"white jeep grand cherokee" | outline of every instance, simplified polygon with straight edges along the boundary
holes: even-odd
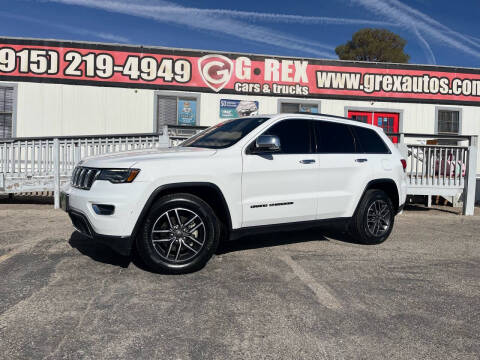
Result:
[[[383,242],[392,230],[395,215],[403,208],[406,197],[405,161],[383,131],[379,128],[341,118],[323,115],[280,114],[230,120],[207,129],[174,148],[117,153],[84,159],[74,170],[70,185],[61,193],[61,206],[70,216],[74,226],[77,230],[108,245],[123,255],[128,255],[135,245],[140,256],[152,270],[176,273],[188,272],[202,268],[214,253],[220,241],[259,231],[311,226],[325,220],[342,219],[347,223],[354,239],[363,243],[376,244]]]

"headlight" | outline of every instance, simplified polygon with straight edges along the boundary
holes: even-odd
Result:
[[[109,181],[112,183],[131,183],[136,177],[140,171],[140,169],[101,169],[101,170],[96,179],[97,180],[104,180]]]

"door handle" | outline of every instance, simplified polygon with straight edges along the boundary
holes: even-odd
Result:
[[[369,160],[365,158],[358,158],[360,159],[356,159],[355,162],[361,163],[366,162]]]
[[[315,160],[313,159],[303,159],[305,160],[300,160],[300,163],[304,164],[308,164],[315,163]]]

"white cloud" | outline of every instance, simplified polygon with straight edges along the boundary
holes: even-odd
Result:
[[[74,26],[54,23],[36,18],[20,15],[14,14],[7,12],[0,11],[0,16],[2,17],[33,23],[47,27],[59,29],[73,34],[90,36],[96,38],[108,41],[112,41],[122,43],[128,43],[130,40],[126,37],[121,36],[105,32],[99,32],[85,29]]]
[[[397,0],[391,0],[395,5],[407,12],[417,17],[433,26],[435,28],[455,36],[477,47],[480,47],[480,41],[477,39],[472,39],[469,35],[463,34],[453,30],[445,25],[435,20],[429,16],[413,8],[402,3]]]
[[[470,40],[475,42],[473,43],[477,46],[480,46],[480,38],[469,35],[466,35],[466,37]]]
[[[316,56],[327,58],[334,58],[333,47],[316,41],[311,41],[279,32],[266,28],[218,15],[199,12],[195,9],[187,8],[165,1],[147,4],[123,0],[49,0],[47,1],[93,8],[94,8],[116,13],[120,13],[143,18],[154,20],[158,22],[175,24],[199,30],[204,30],[210,32],[242,39],[271,45],[312,54]],[[173,16],[172,9],[177,13]]]
[[[261,21],[265,22],[311,24],[389,26],[399,26],[415,35],[423,49],[428,62],[434,64],[436,60],[429,41],[434,41],[475,57],[480,57],[480,39],[455,31],[416,9],[404,4],[397,0],[349,0],[355,4],[360,5],[382,17],[383,21],[367,19],[355,19],[339,17],[307,16],[222,9],[207,9],[182,6],[170,1],[160,0],[42,0],[45,1],[101,9],[105,11],[124,14],[153,20],[158,22],[174,24],[223,36],[229,36],[244,40],[257,42],[312,54],[319,57],[334,58],[333,46],[317,41],[313,41],[273,30],[253,23]],[[114,39],[115,35],[102,33],[96,33],[98,37],[108,40],[124,42],[123,40]],[[89,30],[77,29],[77,33]]]
[[[423,46],[424,48],[424,52],[427,58],[427,60],[429,63],[430,64],[436,64],[436,59],[434,54],[429,44],[425,39],[420,33],[417,28],[414,28],[414,31],[417,37]]]
[[[429,16],[419,11],[396,0],[351,0],[352,3],[361,5],[374,13],[379,15],[399,24],[407,30],[412,31],[416,35],[421,34],[420,41],[427,53],[431,53],[431,48],[426,39],[427,38],[441,44],[475,57],[480,58],[480,52],[465,43],[476,46],[475,40],[467,37],[467,35],[459,33],[440,23]]]
[[[319,24],[342,25],[358,25],[381,26],[392,26],[391,22],[380,21],[365,19],[357,19],[337,17],[311,16],[296,15],[275,13],[270,13],[247,11],[243,11],[224,9],[187,8],[176,6],[166,6],[161,10],[174,14],[179,14],[187,11],[191,13],[211,15],[224,16],[235,18],[241,18],[246,20],[255,21],[255,20],[276,22],[281,23]]]

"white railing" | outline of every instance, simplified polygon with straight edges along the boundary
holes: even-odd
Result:
[[[425,134],[388,134],[399,136],[400,140],[399,148],[407,161],[407,195],[427,195],[430,204],[431,196],[436,195],[455,198],[463,195],[463,214],[468,215],[473,215],[474,211],[476,181],[478,136],[448,136]],[[426,139],[447,139],[459,142],[468,142],[468,146],[438,145],[428,145]]]
[[[207,127],[201,127],[199,126],[193,127],[171,126],[169,126],[163,130],[168,136],[170,142],[170,146],[177,146],[187,139],[195,135]]]
[[[84,157],[117,152],[132,150],[153,148],[159,146],[162,142],[162,138],[156,135],[134,135],[130,136],[96,137],[74,138],[33,139],[19,140],[8,142],[0,142],[0,172],[10,177],[21,176],[47,176],[51,175],[55,172],[56,166],[55,158],[58,157],[58,168],[60,175],[69,175],[76,164]],[[169,144],[164,142],[165,147]]]
[[[53,191],[55,196],[55,207],[59,206],[59,193],[61,184],[68,181],[75,166],[81,159],[90,156],[133,150],[149,149],[153,148],[174,146],[203,129],[199,127],[193,128],[171,127],[164,126],[158,134],[139,134],[123,135],[50,138],[25,138],[6,141],[0,141],[0,193],[15,193]]]
[[[463,188],[465,179],[468,150],[468,147],[454,146],[428,145],[407,145],[408,151],[407,172],[408,186],[427,186],[442,187]]]

